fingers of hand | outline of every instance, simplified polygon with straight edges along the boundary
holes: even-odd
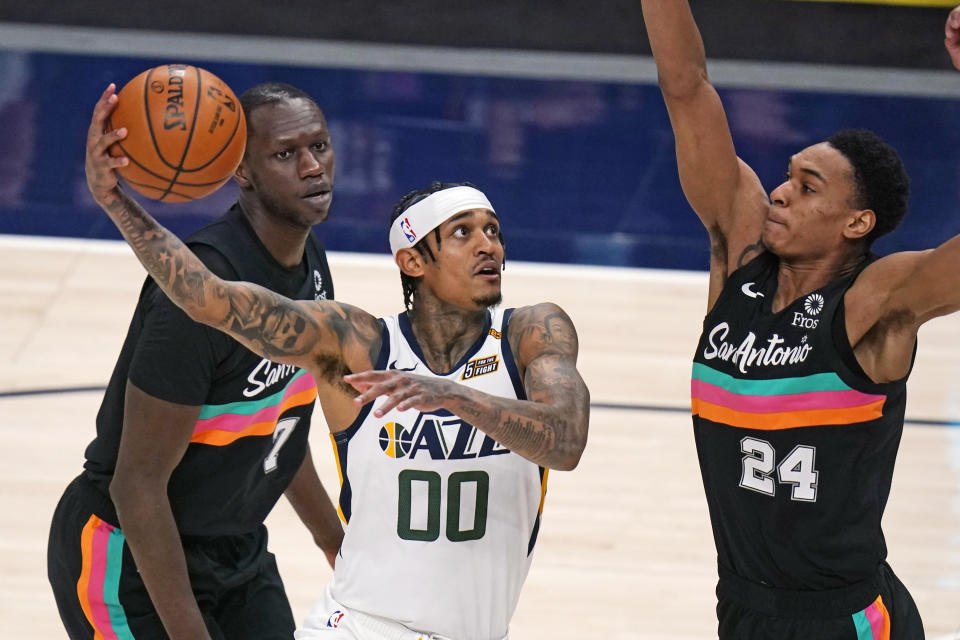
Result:
[[[369,395],[371,400],[384,395],[385,399],[376,412],[376,416],[381,417],[396,407],[401,410],[409,409],[411,399],[419,393],[418,389],[418,385],[409,381],[396,380],[382,383],[371,388],[365,395]]]
[[[948,37],[945,41],[945,45],[954,67],[960,70],[960,32],[955,32],[952,37]]]
[[[103,92],[97,102],[94,109],[88,137],[92,137],[96,133],[102,133],[105,125],[106,119],[116,106],[117,102],[117,96],[115,92],[115,86],[112,82]]]
[[[955,29],[960,28],[960,7],[957,7],[952,10],[948,16],[947,23],[948,28],[952,28]]]
[[[402,398],[392,394],[387,396],[386,399],[375,412],[375,414],[378,418],[383,416],[401,403]]]
[[[348,383],[354,386],[361,385],[369,386],[387,379],[390,374],[389,371],[368,370],[362,372],[345,375],[343,379]]]
[[[127,156],[111,156],[107,150],[116,142],[125,138],[127,134],[126,128],[121,127],[120,129],[96,135],[88,152],[87,165],[88,172],[93,172],[98,174],[109,173],[118,168],[126,166],[129,162]]]
[[[372,371],[359,374],[352,374],[344,376],[344,380],[355,388],[360,394],[353,400],[357,405],[363,405],[374,400],[381,395],[388,395],[396,386],[396,382],[388,378],[385,379],[384,372],[377,372]]]
[[[94,114],[88,134],[87,147],[88,155],[103,156],[110,159],[105,163],[108,167],[114,168],[124,166],[128,163],[127,157],[121,156],[110,158],[107,154],[107,150],[115,143],[126,138],[128,131],[124,126],[114,130],[105,130],[105,114],[98,113],[105,99],[101,99]],[[108,99],[115,103],[117,95],[111,94]]]

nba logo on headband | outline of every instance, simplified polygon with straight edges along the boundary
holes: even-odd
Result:
[[[412,244],[416,244],[417,237],[411,226],[408,218],[404,217],[400,224],[400,229],[403,233],[407,240]]]

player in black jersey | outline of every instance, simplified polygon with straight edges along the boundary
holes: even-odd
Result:
[[[737,157],[720,98],[708,79],[702,41],[687,2],[676,0],[643,0],[643,13],[675,137],[680,180],[687,199],[709,233],[711,252],[708,310],[694,360],[691,389],[695,437],[718,556],[718,614],[720,639],[916,640],[925,634],[913,599],[888,566],[881,524],[903,426],[906,382],[913,363],[919,327],[928,320],[960,309],[960,236],[935,249],[876,258],[869,250],[874,239],[895,229],[906,212],[909,181],[898,154],[871,132],[844,130],[789,157],[785,182],[767,195],[754,172]]]
[[[148,277],[97,418],[97,435],[86,450],[85,471],[68,487],[54,515],[48,549],[48,572],[62,619],[70,638],[278,639],[292,637],[295,623],[273,555],[268,552],[264,518],[284,493],[332,565],[342,538],[342,526],[315,470],[307,441],[317,384],[306,371],[263,358],[222,333],[192,321]],[[285,296],[308,300],[333,298],[333,287],[325,252],[310,228],[328,217],[336,162],[323,112],[307,93],[283,83],[257,84],[240,97],[248,125],[247,151],[235,175],[240,200],[223,216],[186,240],[210,269],[225,279],[254,281]]]

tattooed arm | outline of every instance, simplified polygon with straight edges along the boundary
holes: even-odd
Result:
[[[341,358],[345,330],[339,326],[359,323],[365,325],[376,324],[375,317],[337,302],[320,303],[291,300],[253,283],[225,281],[213,274],[178,238],[163,227],[119,187],[116,169],[127,164],[127,157],[110,157],[107,151],[112,144],[126,137],[127,130],[105,131],[106,118],[116,105],[115,87],[111,84],[104,92],[96,105],[88,134],[85,167],[88,185],[93,197],[115,223],[146,269],[171,300],[186,311],[191,318],[227,333],[253,351],[274,361],[303,367],[314,373],[318,362]]]
[[[360,406],[384,394],[388,399],[377,411],[378,418],[394,407],[400,410],[415,408],[422,411],[445,409],[463,418],[507,448],[542,466],[562,470],[576,468],[586,443],[589,417],[589,392],[576,367],[578,340],[573,324],[563,310],[550,302],[537,305],[517,309],[511,317],[507,335],[520,371],[528,400],[520,400],[491,395],[446,379],[426,377],[398,371],[370,371],[345,377],[361,394],[353,401]]]

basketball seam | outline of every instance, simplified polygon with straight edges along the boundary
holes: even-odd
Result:
[[[222,146],[219,151],[204,164],[194,168],[188,169],[181,168],[182,173],[189,173],[203,170],[210,165],[228,149],[236,136],[241,120],[245,120],[242,109],[239,104],[239,100],[237,100],[238,108],[240,108],[237,119],[235,121],[233,130],[227,140]],[[232,172],[225,177],[229,178]]]
[[[183,164],[189,151],[192,142],[198,116],[200,102],[203,90],[203,78],[199,68],[195,67],[189,67],[194,69],[197,77],[197,91],[190,129],[186,143],[179,164],[175,169],[175,173],[171,180],[167,190],[157,199],[161,201],[171,193],[178,177],[182,171]]]
[[[164,196],[169,195],[173,195],[184,199],[190,201],[197,199],[193,196],[173,190],[169,186],[165,187],[158,187],[151,185],[134,181],[128,180],[126,181],[132,185],[136,185],[144,189],[146,189],[163,192]],[[177,183],[178,186],[188,186],[181,183]]]
[[[135,158],[122,143],[124,141],[118,141],[115,143],[131,163],[135,165],[143,171],[157,178],[163,182],[168,182],[168,178],[158,173],[152,169],[144,165]],[[124,179],[128,182],[135,183],[133,181],[124,176]],[[112,129],[113,127],[112,122],[108,121],[108,126]],[[145,183],[136,183],[140,185]]]
[[[144,82],[143,91],[144,93],[142,103],[145,114],[145,118],[147,123],[147,127],[156,156],[160,159],[161,163],[170,168],[176,170],[176,167],[167,160],[161,150],[154,132],[153,123],[151,117],[151,111],[149,107],[149,93],[150,79],[154,71],[160,67],[150,68]]]

